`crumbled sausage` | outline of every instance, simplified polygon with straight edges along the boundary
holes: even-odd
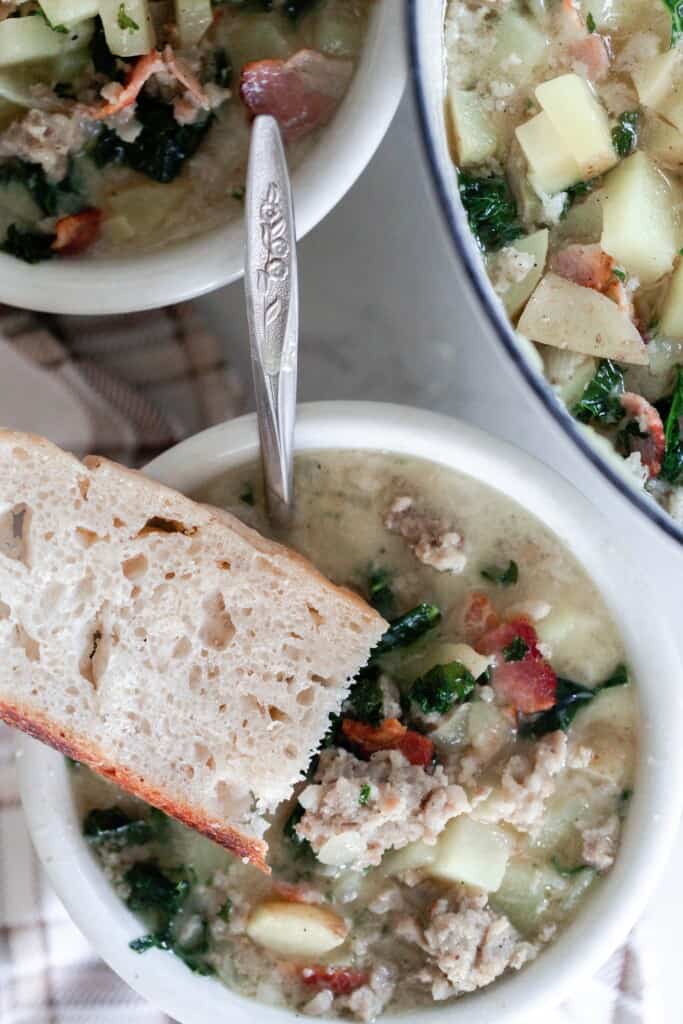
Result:
[[[462,573],[467,561],[463,548],[463,537],[441,519],[418,511],[413,498],[406,496],[398,496],[392,503],[386,513],[384,522],[387,529],[400,535],[408,542],[414,554],[422,563],[442,572]]]

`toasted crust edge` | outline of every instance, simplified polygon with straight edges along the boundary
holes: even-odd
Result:
[[[90,768],[98,774],[116,783],[129,793],[158,808],[180,822],[201,833],[242,859],[247,860],[266,874],[270,874],[270,869],[266,862],[267,844],[262,840],[247,836],[230,826],[197,812],[187,804],[180,803],[162,790],[143,784],[127,769],[111,763],[93,746],[84,746],[66,730],[44,715],[5,703],[0,703],[0,720]]]

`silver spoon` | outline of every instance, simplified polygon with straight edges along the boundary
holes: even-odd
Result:
[[[298,339],[298,282],[295,225],[287,162],[277,121],[271,116],[260,116],[253,120],[245,196],[246,229],[245,288],[262,464],[268,513],[275,526],[287,526],[293,511],[293,439],[296,408]]]

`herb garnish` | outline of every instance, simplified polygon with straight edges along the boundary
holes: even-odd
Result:
[[[615,150],[619,157],[626,157],[635,149],[638,141],[640,115],[638,110],[623,112],[618,119],[617,124],[612,130],[612,142]]]
[[[520,661],[524,659],[529,650],[529,646],[521,636],[515,636],[509,644],[505,645],[502,649],[503,657],[506,662]]]
[[[672,25],[670,45],[675,46],[683,34],[683,0],[662,0],[665,7],[670,11]]]
[[[239,496],[240,501],[250,506],[254,506],[255,500],[253,486],[251,482],[247,481],[244,484],[241,492]]]
[[[629,681],[626,666],[621,663],[610,677],[593,688],[562,678],[557,679],[556,703],[553,708],[526,719],[520,726],[520,735],[538,738],[546,733],[558,730],[567,731],[579,710],[606,689],[627,684]]]
[[[285,822],[283,828],[283,834],[287,840],[291,843],[297,857],[307,856],[312,854],[312,849],[308,840],[301,836],[296,830],[296,826],[305,814],[304,808],[297,802],[294,808]]]
[[[506,181],[501,177],[486,177],[478,178],[460,171],[458,177],[458,188],[473,236],[484,251],[494,251],[510,243],[523,234],[523,229],[518,217],[516,205]]]
[[[358,801],[361,806],[365,806],[368,802],[371,794],[371,786],[367,783],[363,783],[360,788],[359,797]]]
[[[593,870],[590,866],[582,864],[572,867],[563,866],[555,854],[552,858],[552,863],[557,873],[563,877],[571,877],[579,874],[587,870],[591,871]]]
[[[679,365],[676,369],[676,379],[673,391],[666,410],[663,403],[658,403],[659,412],[665,413],[665,450],[660,475],[663,479],[672,484],[677,484],[683,481],[683,439],[681,435],[681,417],[683,417],[683,368]]]
[[[594,419],[606,424],[615,423],[622,419],[624,414],[619,397],[624,392],[624,380],[622,370],[610,360],[602,360],[593,378],[587,385],[580,400],[574,405],[571,411],[574,417],[584,423]]]
[[[395,616],[395,599],[389,584],[390,577],[388,572],[381,568],[376,568],[370,571],[368,582],[369,602],[376,611],[385,618],[389,620]]]
[[[438,624],[441,618],[441,612],[437,606],[426,603],[421,603],[403,615],[393,620],[389,628],[379,641],[371,653],[371,657],[377,657],[395,649],[412,643]]]
[[[124,31],[138,31],[140,26],[138,24],[133,18],[129,16],[126,10],[125,3],[121,2],[118,8],[117,17],[117,23],[119,28]]]
[[[589,11],[586,18],[586,25],[587,29],[590,34],[594,33],[596,29],[596,23],[593,14]]]
[[[87,814],[83,822],[83,835],[92,845],[105,845],[115,849],[121,849],[127,846],[146,844],[158,838],[166,824],[166,816],[160,811],[151,808],[149,818],[133,818],[118,806],[107,808],[93,809]]]
[[[485,579],[504,587],[516,584],[518,581],[518,566],[515,561],[510,560],[506,568],[500,568],[496,566],[490,566],[482,569],[480,575]]]
[[[471,694],[475,685],[475,679],[466,667],[459,662],[455,661],[447,664],[434,666],[426,673],[414,682],[409,693],[410,700],[418,705],[421,711],[426,714],[433,713],[444,714],[457,702],[465,701]]]
[[[626,279],[626,274],[624,270],[620,268],[614,267],[612,273],[617,279],[623,283]]]
[[[379,671],[374,665],[361,670],[350,690],[344,706],[345,714],[349,713],[354,718],[372,725],[378,725],[383,717],[383,697],[381,688],[379,684]]]

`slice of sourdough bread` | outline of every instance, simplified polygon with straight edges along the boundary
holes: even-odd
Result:
[[[352,678],[387,624],[356,595],[332,585],[299,555],[260,536],[227,513],[197,503],[134,472],[94,456],[82,463],[41,438],[0,430],[0,718],[60,750],[265,869],[264,815],[288,797],[327,728],[329,713],[338,710]]]

